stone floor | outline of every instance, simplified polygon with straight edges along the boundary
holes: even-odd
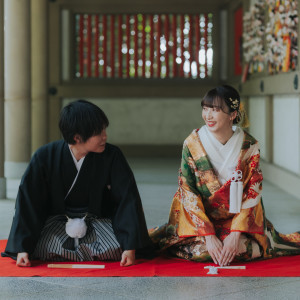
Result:
[[[159,277],[143,278],[44,278],[10,278],[0,278],[0,300],[17,299],[23,300],[48,299],[70,299],[74,300],[91,299],[218,299],[300,299],[300,278],[252,278],[234,277],[230,278],[182,277],[163,278]],[[144,207],[148,228],[161,224],[167,221],[171,199],[177,188],[177,170],[179,161],[172,159],[143,159],[139,158],[129,160],[137,180]],[[284,233],[300,230],[300,200],[294,198],[271,184],[264,182],[263,198],[267,216],[280,231]],[[0,239],[6,239],[8,234],[13,214],[14,200],[0,200]],[[8,197],[15,198],[18,182],[11,180],[8,184]]]

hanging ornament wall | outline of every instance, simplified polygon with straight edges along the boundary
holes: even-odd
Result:
[[[265,28],[264,24],[266,7],[265,1],[257,0],[255,4],[251,5],[249,11],[244,14],[243,21],[243,48],[244,60],[249,74],[258,73],[263,71],[265,66],[264,59],[265,61],[264,53],[265,53],[263,36]]]
[[[266,38],[267,44],[266,59],[268,66],[268,70],[270,74],[273,74],[281,72],[285,72],[296,69],[298,58],[298,12],[297,7],[298,1],[290,0],[267,0],[266,2],[268,6],[268,20],[266,28]]]
[[[296,69],[298,62],[298,1],[292,0],[256,0],[250,7],[249,11],[244,14],[243,23],[244,21],[243,46],[245,69],[244,80],[247,74],[260,73],[267,67],[267,71],[270,75],[282,72],[286,72]]]

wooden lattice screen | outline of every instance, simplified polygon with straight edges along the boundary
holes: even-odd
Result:
[[[173,14],[145,15],[141,14],[131,15],[81,14],[75,14],[76,56],[75,78],[194,78],[206,78],[212,75],[213,58],[212,31],[213,27],[212,14],[184,15]]]

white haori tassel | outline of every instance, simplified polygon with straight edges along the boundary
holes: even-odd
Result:
[[[243,194],[243,182],[241,181],[242,177],[242,171],[240,170],[236,171],[234,171],[231,178],[230,191],[230,195],[229,212],[232,213],[239,213],[241,209],[242,198]]]
[[[86,234],[87,230],[87,226],[85,220],[86,216],[85,216],[82,218],[73,218],[75,219],[69,218],[67,215],[68,220],[66,224],[66,232],[71,238],[75,238],[74,239],[75,248],[78,248],[79,244],[79,238],[83,238]]]

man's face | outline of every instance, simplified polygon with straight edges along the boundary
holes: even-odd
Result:
[[[100,153],[104,151],[105,149],[106,142],[107,138],[106,129],[103,129],[101,133],[97,135],[95,135],[89,138],[86,142],[82,142],[80,143],[81,145],[79,146],[83,147],[86,152],[93,152]]]

